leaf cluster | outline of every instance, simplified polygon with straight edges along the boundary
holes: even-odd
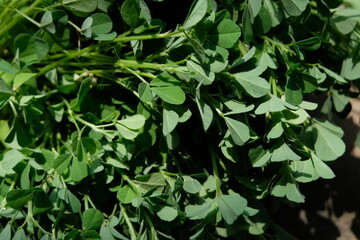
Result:
[[[346,115],[349,110],[349,99],[356,96],[359,76],[359,18],[360,7],[350,1],[302,0],[231,0],[193,0],[175,26],[166,26],[166,12],[153,18],[157,4],[168,4],[176,10],[169,2],[137,0],[114,1],[110,0],[38,0],[34,1],[0,0],[0,239],[226,239],[291,239],[278,225],[270,220],[269,207],[273,199],[288,203],[303,203],[305,199],[300,189],[300,184],[336,176],[328,165],[344,153],[343,131],[331,122],[332,113]],[[327,120],[313,117],[313,110],[319,110],[327,116]],[[313,102],[319,94],[326,95],[325,103]]]

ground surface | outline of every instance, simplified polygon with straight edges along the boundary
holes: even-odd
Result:
[[[283,207],[277,215],[277,222],[300,240],[356,240],[360,239],[360,149],[354,146],[357,132],[360,130],[360,100],[352,100],[352,110],[347,119],[336,119],[336,122],[345,130],[345,139],[347,146],[347,150],[344,156],[331,165],[337,177],[331,180],[320,180],[313,183],[302,184],[300,188],[306,197],[306,201],[303,205],[295,207]]]

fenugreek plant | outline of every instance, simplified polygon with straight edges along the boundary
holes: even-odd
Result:
[[[343,130],[330,122],[332,114],[346,114],[349,109],[349,98],[357,96],[360,76],[359,54],[360,46],[360,9],[356,1],[312,0],[207,0],[182,1],[128,0],[123,1],[105,0],[0,0],[0,239],[65,239],[133,239],[293,239],[290,235],[272,220],[268,212],[271,201],[302,203],[306,199],[301,192],[301,184],[322,178],[329,179],[335,176],[328,164],[344,154]],[[325,119],[312,118],[313,110],[324,112]],[[311,102],[321,93],[328,96],[325,102]]]

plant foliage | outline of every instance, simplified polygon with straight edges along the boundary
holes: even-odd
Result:
[[[328,164],[344,154],[343,131],[331,122],[332,113],[346,115],[349,109],[349,98],[357,95],[360,75],[359,54],[360,46],[359,23],[360,9],[356,1],[304,0],[202,0],[186,1],[124,0],[38,0],[34,1],[0,0],[0,239],[108,239],[290,239],[288,235],[269,218],[270,201],[279,200],[286,202],[302,203],[305,199],[300,189],[300,183],[333,178],[334,174]],[[326,97],[324,104],[312,102],[322,91]],[[314,118],[314,109],[325,113],[329,119]]]

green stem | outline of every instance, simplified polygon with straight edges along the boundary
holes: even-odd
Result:
[[[139,68],[146,68],[160,70],[164,70],[166,67],[166,70],[174,71],[178,71],[176,69],[168,68],[174,66],[175,66],[179,64],[184,63],[187,59],[182,60],[177,62],[165,64],[152,63],[144,62],[140,62],[133,60],[129,60],[121,59],[116,62],[116,65],[118,65],[118,66],[126,68],[126,67]]]
[[[134,228],[126,212],[126,209],[120,204],[119,203],[121,211],[122,212],[126,223],[129,228],[130,236],[131,236],[131,240],[136,240],[137,238],[137,236]]]
[[[218,170],[218,168],[216,160],[216,154],[212,148],[210,148],[210,152],[212,163],[213,169],[213,173],[215,178],[216,190],[216,195],[219,196],[222,194],[221,191],[221,181],[219,177]]]
[[[37,26],[39,28],[43,27],[42,26],[41,24],[31,18],[20,11],[16,9],[13,10],[15,11],[19,14],[21,15],[30,22]]]
[[[151,238],[149,239],[157,239],[156,234],[156,232],[152,222],[151,219],[145,211],[145,217],[148,224],[150,228],[151,234]]]
[[[0,20],[2,21],[6,19],[9,19],[4,16],[9,16],[10,13],[9,12],[10,10],[14,10],[16,6],[14,5],[20,2],[16,0],[13,0],[9,3],[11,4],[5,5],[4,4],[5,8],[1,13],[0,16]]]
[[[181,31],[175,31],[177,32],[167,33],[158,34],[148,35],[130,36],[120,36],[114,39],[113,42],[127,42],[137,40],[142,40],[159,39],[171,37],[185,37],[185,34]]]
[[[9,101],[8,101],[13,113],[15,117],[18,117],[18,114],[13,102],[11,100]]]
[[[43,233],[51,236],[53,234],[49,232],[44,229],[33,217],[32,215],[30,218],[33,222]]]
[[[135,76],[144,83],[148,84],[148,82],[133,70],[127,67],[125,67],[125,69]]]
[[[275,79],[273,76],[270,76],[270,82],[272,90],[272,94],[275,96],[277,96],[277,88],[278,90]]]
[[[0,39],[3,34],[8,33],[8,31],[14,27],[21,19],[24,16],[20,15],[16,15],[16,16],[12,18],[11,22],[2,27],[0,31]],[[23,12],[23,14],[29,16],[35,8],[36,6],[40,4],[43,0],[36,0],[32,5]]]
[[[80,33],[82,32],[81,28],[80,28],[75,24],[71,21],[68,21],[69,24],[73,27]]]

